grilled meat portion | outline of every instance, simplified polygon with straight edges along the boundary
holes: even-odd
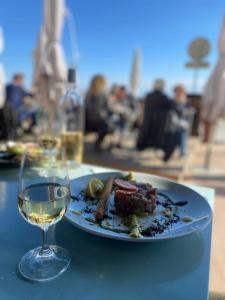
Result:
[[[145,213],[149,213],[149,214],[154,212],[156,208],[156,189],[152,188],[151,184],[137,183],[133,181],[132,180],[131,184],[136,186],[137,187],[137,191],[130,191],[123,189],[120,188],[122,187],[116,187],[115,192],[115,202],[116,212],[120,215],[126,216],[127,215],[134,214],[141,215]]]

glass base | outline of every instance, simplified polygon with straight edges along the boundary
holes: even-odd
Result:
[[[59,276],[65,271],[66,271],[70,264],[71,259],[67,251],[59,246],[51,245],[48,250],[42,251],[41,247],[36,248],[26,253],[21,259],[18,266],[20,274],[25,278],[29,280],[42,282],[47,281],[53,280]]]

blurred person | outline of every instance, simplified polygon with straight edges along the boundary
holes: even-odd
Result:
[[[4,140],[4,141],[8,140],[12,140],[15,139],[16,135],[16,122],[15,115],[10,105],[9,105],[6,101],[2,107],[1,106],[0,113],[0,140]]]
[[[110,91],[109,95],[110,93],[109,97],[110,95],[110,98],[115,99],[116,97],[119,86],[117,84],[113,84],[111,87]]]
[[[11,108],[13,116],[14,122],[13,127],[17,127],[18,125],[22,123],[22,121],[30,119],[30,126],[32,127],[35,123],[35,113],[31,108],[27,106],[25,99],[27,97],[33,97],[33,95],[27,91],[24,87],[24,75],[21,73],[16,73],[13,77],[12,82],[6,86],[6,101],[7,105]]]
[[[136,146],[137,150],[141,151],[149,147],[157,149],[162,149],[164,152],[164,159],[165,161],[169,160],[173,153],[177,145],[179,144],[177,132],[178,132],[178,127],[173,120],[178,117],[177,110],[175,102],[168,98],[164,92],[165,84],[164,80],[158,79],[154,81],[153,91],[148,94],[147,95],[144,101],[144,111],[143,122],[140,128]]]
[[[95,149],[97,150],[101,149],[102,144],[106,135],[113,132],[113,127],[110,121],[110,111],[108,106],[107,89],[107,81],[105,77],[101,75],[97,75],[92,78],[86,97],[85,101],[86,117],[86,132],[95,132],[98,134],[97,138],[95,142]]]
[[[114,92],[109,99],[110,110],[112,111],[112,119],[116,129],[115,132],[114,141],[115,147],[121,148],[124,134],[125,128],[129,119],[129,117],[131,114],[131,110],[129,106],[128,99],[128,94],[126,88],[123,86],[114,86]]]
[[[6,100],[11,106],[15,111],[17,111],[22,107],[24,98],[27,96],[32,96],[31,94],[26,91],[23,85],[24,83],[24,76],[22,73],[18,73],[14,75],[11,83],[6,86]]]
[[[188,119],[187,112],[187,98],[185,89],[183,85],[179,84],[175,86],[173,90],[174,94],[174,99],[179,119],[180,119],[180,130],[178,134],[179,136],[179,149],[180,147],[181,156],[185,156],[187,153],[187,149],[188,129],[188,122],[187,117]]]

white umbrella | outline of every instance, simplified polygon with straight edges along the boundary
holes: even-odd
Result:
[[[0,62],[0,107],[1,109],[4,105],[5,101],[5,82],[4,69],[2,64]],[[2,28],[0,26],[0,54],[2,53],[4,46],[4,41]]]
[[[202,109],[202,115],[203,119],[213,123],[220,118],[225,118],[225,16],[224,19],[220,36],[218,43],[219,57],[216,65],[205,87],[203,96]]]
[[[52,126],[53,117],[57,108],[58,101],[63,94],[65,89],[66,69],[64,55],[61,43],[61,38],[64,22],[66,11],[64,0],[44,0],[44,23],[40,30],[37,46],[33,53],[34,66],[33,77],[33,85],[36,95],[38,101],[44,109],[44,111],[48,114],[50,126]]]
[[[41,26],[39,34],[36,48],[33,51],[33,86],[32,88],[35,93],[38,105],[40,105],[47,114],[52,110],[52,106],[55,104],[51,102],[50,100],[49,102],[49,93],[50,95],[49,86],[49,79],[51,71],[50,69],[49,71],[50,66],[47,59],[47,38],[46,31],[44,26]]]
[[[49,96],[51,101],[57,101],[64,91],[64,88],[66,76],[66,69],[64,55],[62,47],[60,42],[61,38],[64,21],[66,13],[66,9],[65,5],[64,0],[45,0],[44,13],[44,28],[45,26],[47,40],[46,47],[47,62],[45,71],[49,78]]]
[[[130,78],[130,86],[131,92],[133,96],[136,95],[137,92],[140,84],[140,77],[141,69],[140,71],[141,65],[141,57],[140,50],[138,49],[136,49],[134,53],[133,61]]]
[[[225,118],[225,15],[224,17],[223,23],[218,43],[219,57],[215,67],[205,87],[202,104],[202,118],[206,121],[210,122],[214,126],[219,118]],[[205,168],[209,168],[211,158],[213,137],[215,126],[211,129],[211,133],[209,139],[206,152],[204,164]]]
[[[38,40],[37,45],[33,52],[33,87],[36,91],[39,87],[39,85],[40,79],[45,70],[46,67],[45,66],[47,62],[46,51],[46,47],[47,39],[45,29],[43,25],[40,30]]]

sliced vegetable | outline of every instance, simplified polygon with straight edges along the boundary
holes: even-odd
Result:
[[[95,198],[96,197],[102,192],[104,188],[104,184],[100,179],[96,178],[92,178],[89,182],[85,191],[85,195],[89,197]]]
[[[115,179],[114,183],[119,187],[122,189],[129,191],[133,191],[134,192],[138,190],[136,186],[129,183],[129,182],[119,179]]]

